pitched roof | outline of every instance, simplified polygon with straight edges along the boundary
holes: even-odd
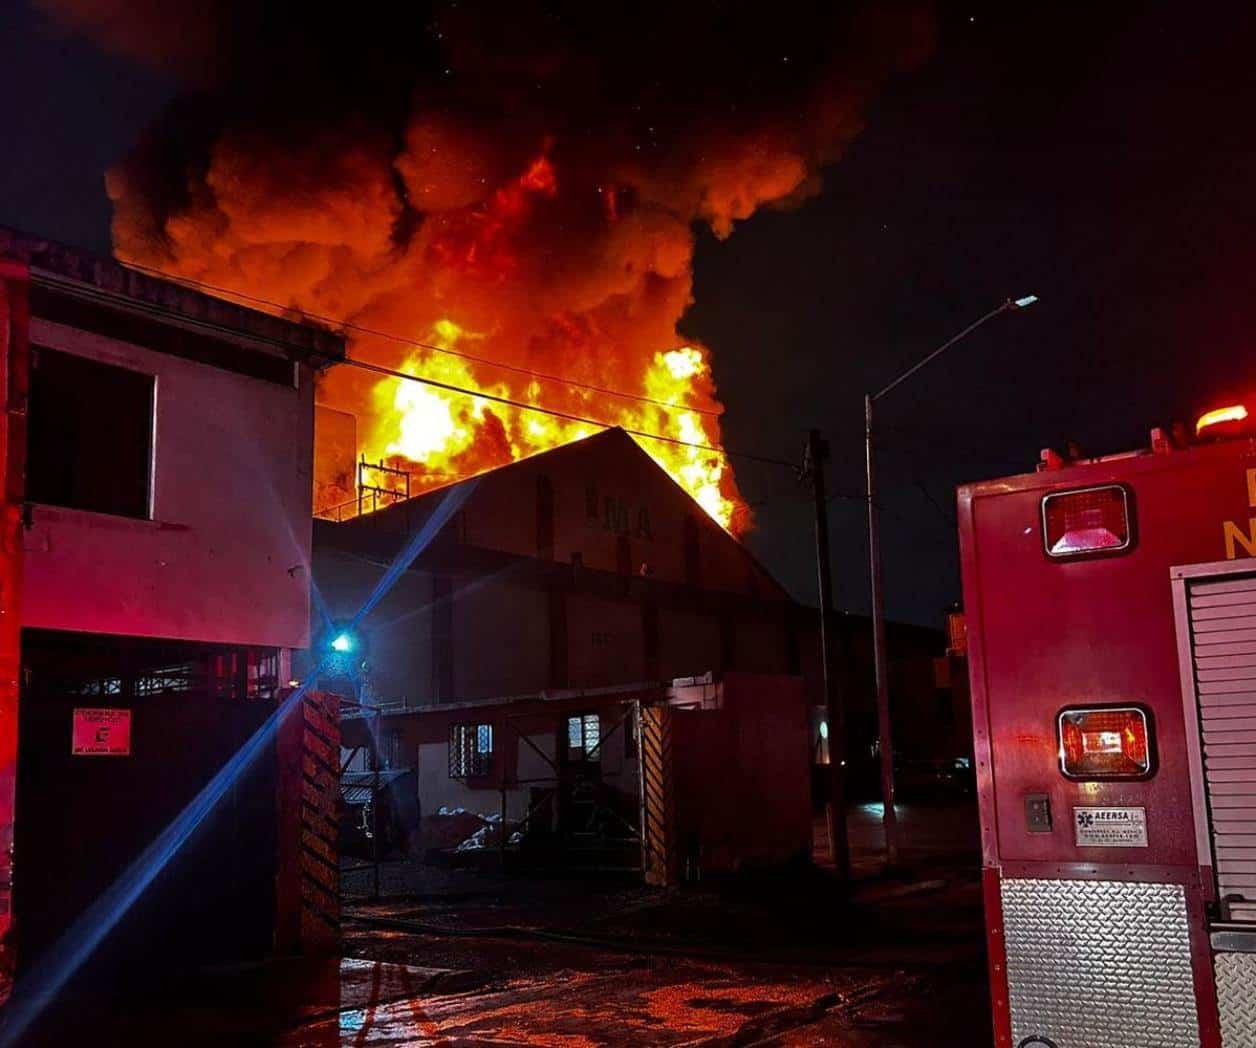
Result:
[[[477,504],[492,501],[494,489],[515,487],[526,474],[561,476],[565,471],[587,471],[595,465],[604,466],[606,458],[619,459],[623,465],[615,472],[635,473],[657,488],[658,494],[693,519],[705,545],[720,549],[743,564],[761,583],[760,595],[768,599],[789,599],[787,592],[740,542],[716,523],[699,504],[626,432],[616,426],[596,434],[495,468],[479,475],[435,488],[376,512],[341,522],[315,520],[315,543],[339,547],[357,546],[360,540],[365,549],[377,545],[382,534],[409,535],[421,528],[448,496],[462,488],[474,486],[463,509],[464,514]],[[471,546],[479,545],[480,535],[469,535],[464,541]],[[530,524],[520,521],[514,531],[530,531]],[[601,467],[595,474],[607,477],[608,471]],[[442,533],[449,531],[453,521],[443,527]],[[522,550],[527,555],[536,555],[534,551]]]

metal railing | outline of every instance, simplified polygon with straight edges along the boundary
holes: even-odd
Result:
[[[367,462],[363,454],[357,464],[356,493],[353,498],[316,512],[315,517],[336,522],[341,522],[374,512],[410,498],[412,494],[410,472],[404,468],[387,465],[382,459],[375,463]],[[377,483],[368,483],[368,476],[373,478]]]

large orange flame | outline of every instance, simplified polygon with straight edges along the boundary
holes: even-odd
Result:
[[[441,388],[395,378],[384,378],[371,391],[377,408],[361,432],[360,448],[367,461],[379,461],[410,473],[412,493],[588,436],[600,427],[556,416],[469,397]],[[673,437],[675,442],[638,437],[639,444],[726,530],[744,525],[745,516],[731,483],[731,469],[725,455],[689,445],[706,445],[719,434],[713,419],[685,407],[700,398],[696,381],[709,378],[709,366],[703,351],[691,345],[655,352],[640,383],[651,403],[610,403],[614,413],[607,421],[641,432]],[[473,388],[504,398],[521,397],[525,403],[545,406],[545,384],[530,380],[520,392],[503,382],[480,382],[466,360],[442,353],[476,337],[447,317],[437,322],[426,341],[435,348],[412,352],[399,370],[463,388]]]
[[[710,368],[703,350],[690,346],[660,349],[647,359],[628,392],[642,399],[580,395],[579,389],[555,390],[553,382],[512,372],[489,378],[494,368],[452,354],[469,342],[484,341],[484,334],[465,329],[453,316],[443,316],[420,339],[428,346],[410,353],[399,370],[456,387],[474,389],[544,408],[561,399],[563,411],[671,439],[636,438],[652,457],[724,528],[741,530],[747,520],[725,455],[689,445],[710,445],[720,437],[714,417],[693,408],[711,400],[702,387],[710,388]],[[410,493],[588,436],[600,427],[550,414],[496,403],[401,379],[381,379],[372,391],[374,412],[364,420],[359,447],[366,459],[403,469],[411,476]],[[428,250],[443,266],[481,283],[498,284],[511,279],[520,262],[512,241],[530,217],[537,198],[554,198],[559,188],[548,140],[543,150],[519,176],[494,192],[483,205],[450,216]],[[614,205],[608,205],[607,221],[617,221]]]

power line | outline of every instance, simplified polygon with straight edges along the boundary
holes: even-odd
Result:
[[[670,408],[714,416],[720,412],[676,404],[547,375],[433,345],[337,319],[302,311],[304,317],[327,324],[389,339],[399,343],[459,357],[580,388]],[[390,368],[367,361],[347,357],[339,363],[400,379],[417,382],[457,393],[606,429],[615,428],[616,424],[462,387]],[[718,446],[695,442],[621,426],[625,432],[634,436],[717,453],[770,465],[796,469],[796,463]],[[284,313],[287,309],[281,303],[190,278],[168,274],[160,269],[126,261],[127,267],[168,280],[245,301],[267,306]]]
[[[723,412],[665,401],[589,383],[585,383],[417,340],[341,319],[301,310],[302,317],[331,326],[393,341],[410,347],[424,349],[541,380],[564,384],[571,387],[675,410],[681,410],[709,416],[718,416]],[[158,269],[127,261],[126,266],[161,278],[250,303],[267,306],[283,314],[288,308],[275,301],[186,277],[168,274]]]
[[[922,481],[917,476],[913,475],[913,483],[942,520],[952,528],[956,528],[958,523],[954,516],[946,511],[930,492]]]
[[[343,364],[394,378],[415,382],[452,392],[501,404],[523,410],[536,412],[574,422],[592,425],[605,429],[616,428],[617,424],[544,407],[490,393],[470,389],[352,358],[345,358]],[[620,426],[626,433],[643,438],[773,465],[796,469],[796,463],[740,451],[735,451],[726,447],[687,441],[678,438]]]

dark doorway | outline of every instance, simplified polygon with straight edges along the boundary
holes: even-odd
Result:
[[[275,652],[28,629],[23,636],[14,858],[14,908],[20,971],[29,970],[69,926],[131,864],[267,719],[276,706],[272,682],[262,669]],[[273,943],[276,857],[276,766],[273,739],[147,888],[88,963],[91,978],[150,979],[175,966],[262,956]],[[127,719],[130,729],[111,742],[111,752],[92,752],[92,733],[75,730],[103,712]]]

